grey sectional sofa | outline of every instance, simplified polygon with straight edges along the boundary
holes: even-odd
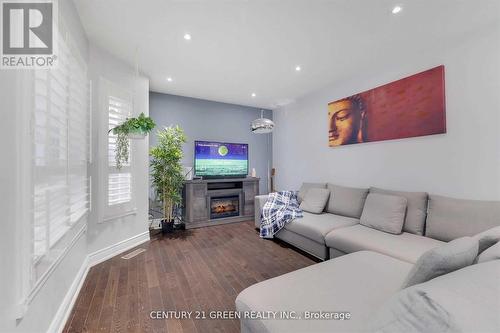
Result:
[[[472,265],[407,288],[401,289],[406,277],[422,254],[432,249],[438,249],[451,240],[465,236],[472,236],[491,228],[500,226],[500,202],[493,202],[456,199],[422,193],[391,191],[377,188],[365,189],[348,188],[331,184],[304,183],[299,193],[299,200],[303,200],[309,188],[330,188],[330,197],[324,212],[317,214],[304,212],[304,217],[291,222],[274,236],[325,261],[254,285],[241,292],[236,299],[236,308],[242,312],[292,312],[299,315],[300,320],[240,318],[242,332],[392,332],[407,331],[409,324],[415,332],[499,332],[500,326],[500,260],[493,260]],[[378,230],[361,224],[365,201],[369,193],[388,194],[406,198],[406,208],[401,233],[395,234]],[[353,316],[348,320],[305,320],[301,317],[307,312],[348,312]],[[257,196],[255,228],[260,227],[260,210],[267,196]]]
[[[456,199],[435,195],[429,195],[424,192],[411,192],[395,191],[376,188],[365,189],[348,187],[324,183],[304,183],[300,188],[298,198],[301,202],[309,188],[329,188],[331,194],[324,211],[320,214],[304,213],[304,217],[293,221],[286,225],[275,237],[288,243],[320,259],[325,260],[356,251],[370,250],[391,256],[414,264],[421,254],[450,240],[464,236],[470,236],[493,227],[500,225],[500,202]],[[401,196],[407,198],[407,208],[401,235],[388,233],[359,224],[366,198],[369,193],[380,193]],[[260,228],[261,210],[267,199],[267,195],[256,196],[255,217],[255,227]]]

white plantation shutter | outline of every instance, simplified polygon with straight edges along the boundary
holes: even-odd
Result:
[[[117,136],[111,132],[108,134],[108,206],[124,204],[130,203],[132,200],[132,178],[130,162],[131,162],[131,148],[129,144],[129,156],[128,163],[123,163],[121,169],[116,168],[115,152]],[[123,123],[127,118],[131,117],[132,111],[132,102],[125,98],[121,98],[110,95],[108,98],[108,126],[109,130]]]
[[[89,119],[88,84],[86,66],[59,36],[58,46],[58,64],[55,68],[44,70],[34,70],[34,97],[32,121],[33,136],[32,140],[33,160],[32,164],[33,176],[33,241],[32,254],[34,267],[31,276],[32,285],[36,283],[63,251],[67,243],[64,237],[81,218],[85,216],[89,208],[89,179],[87,171],[87,165],[89,161]]]
[[[88,163],[90,160],[90,114],[88,97],[89,95],[86,71],[82,69],[76,61],[71,61],[69,70],[72,74],[69,89],[68,104],[70,117],[68,126],[69,132],[69,147],[68,180],[70,188],[70,219],[71,223],[75,223],[83,216],[87,213],[90,202],[90,191],[89,186],[90,182],[87,170]]]

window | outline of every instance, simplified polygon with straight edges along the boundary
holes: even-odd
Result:
[[[133,214],[136,212],[134,197],[132,192],[134,183],[133,170],[134,148],[135,144],[134,140],[129,140],[129,156],[128,163],[123,163],[120,169],[117,168],[115,157],[115,150],[117,142],[117,136],[111,130],[115,127],[122,124],[128,118],[134,116],[134,112],[133,93],[104,78],[100,78],[99,83],[99,103],[102,109],[101,120],[105,125],[101,129],[100,133],[105,136],[99,147],[100,150],[99,155],[101,159],[100,169],[103,177],[99,182],[99,190],[105,199],[99,203],[100,207],[99,222],[107,221]]]
[[[132,180],[130,167],[131,157],[131,148],[129,151],[128,163],[124,163],[121,169],[117,169],[115,158],[116,156],[115,151],[117,140],[117,136],[110,131],[108,138],[108,206],[123,204],[131,201],[131,182]],[[113,96],[108,96],[108,119],[109,130],[123,123],[127,118],[131,116],[132,110],[132,106],[129,101]]]
[[[85,62],[79,59],[75,50],[69,48],[67,43],[59,37],[58,66],[52,69],[34,71],[34,98],[32,118],[32,144],[33,158],[32,162],[33,196],[33,233],[31,287],[35,286],[39,280],[61,256],[69,242],[66,236],[77,224],[85,223],[84,219],[89,208],[89,179],[87,170],[90,156],[89,133],[90,113],[88,99],[88,82]]]

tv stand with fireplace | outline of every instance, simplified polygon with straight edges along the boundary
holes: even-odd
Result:
[[[245,178],[235,178],[192,180],[185,181],[183,190],[184,214],[184,218],[186,229],[252,220],[254,219],[254,197],[259,194],[259,182],[260,178],[249,177]]]

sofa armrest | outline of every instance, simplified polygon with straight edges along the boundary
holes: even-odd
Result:
[[[261,221],[261,215],[262,209],[264,205],[268,198],[268,195],[257,195],[259,196],[255,196],[254,202],[255,216],[254,215],[255,228],[260,229]]]

